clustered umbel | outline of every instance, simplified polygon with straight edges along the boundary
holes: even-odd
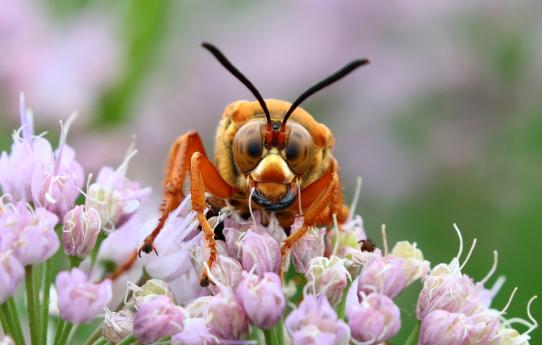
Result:
[[[0,198],[0,314],[5,336],[0,336],[0,344],[25,344],[25,335],[15,327],[19,321],[9,310],[14,307],[13,294],[24,278],[29,286],[33,266],[43,267],[42,283],[30,284],[38,290],[27,292],[27,303],[30,339],[34,345],[54,338],[43,326],[48,324],[37,315],[49,315],[58,319],[54,344],[77,343],[70,336],[73,325],[99,319],[104,320],[88,342],[123,344],[164,342],[183,345],[244,344],[340,345],[352,343],[368,345],[384,344],[397,335],[401,327],[402,309],[396,303],[396,298],[418,279],[423,285],[415,311],[419,323],[407,345],[528,345],[531,333],[538,325],[529,311],[534,297],[527,306],[528,319],[504,318],[511,301],[498,311],[490,303],[504,281],[500,277],[490,289],[485,286],[496,270],[496,262],[487,276],[478,283],[462,272],[474,248],[460,264],[464,244],[460,232],[460,251],[450,263],[431,266],[416,243],[400,240],[389,250],[384,227],[382,248],[378,248],[367,238],[361,217],[352,213],[345,224],[311,228],[282,260],[280,248],[287,235],[274,216],[255,212],[246,220],[229,207],[209,219],[210,224],[221,227],[223,236],[217,239],[218,256],[212,268],[205,266],[209,253],[191,205],[190,195],[171,213],[154,244],[159,255],[150,254],[128,266],[123,274],[114,280],[108,278],[114,269],[133,256],[142,239],[155,227],[156,219],[142,222],[138,210],[150,191],[126,177],[128,163],[136,152],[131,146],[118,169],[105,167],[100,170],[95,181],[84,183],[84,171],[75,159],[75,153],[66,142],[73,115],[61,128],[60,144],[54,151],[46,138],[33,134],[32,115],[21,100],[22,127],[13,134],[14,141],[10,153],[3,152],[0,158],[0,186],[4,194]],[[52,256],[60,250],[71,267],[58,273],[51,264]],[[211,284],[204,288],[199,285],[199,274],[206,269]],[[301,215],[295,219],[289,233],[297,232],[304,221]],[[516,331],[514,325],[527,327],[524,333]]]

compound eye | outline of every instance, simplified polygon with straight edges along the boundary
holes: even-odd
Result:
[[[291,170],[298,175],[303,175],[310,167],[313,160],[314,148],[313,139],[309,132],[303,127],[297,124],[292,124],[289,133],[286,146],[284,151],[284,155]]]
[[[261,159],[263,151],[263,141],[260,129],[260,123],[255,121],[253,122],[248,122],[239,129],[234,138],[232,147],[233,149],[233,157],[239,169],[244,173],[246,173],[255,168]]]

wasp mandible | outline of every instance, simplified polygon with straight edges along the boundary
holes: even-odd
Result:
[[[206,217],[205,210],[209,208],[219,209],[227,204],[245,216],[251,209],[260,210],[265,214],[274,213],[283,228],[289,229],[297,215],[302,214],[304,223],[301,229],[288,237],[281,246],[283,260],[293,244],[305,234],[311,226],[332,224],[334,214],[340,224],[347,219],[348,209],[343,203],[341,188],[338,172],[339,166],[331,151],[334,143],[334,136],[327,126],[318,122],[299,105],[311,95],[342,78],[359,67],[368,63],[367,59],[355,60],[303,92],[293,103],[274,99],[264,99],[251,82],[214,46],[208,43],[201,44],[230,72],[252,92],[257,101],[236,101],[226,107],[216,133],[214,164],[208,157],[198,132],[190,131],[180,136],[170,150],[163,186],[163,201],[160,209],[161,215],[155,228],[140,247],[139,252],[149,253],[154,250],[153,242],[160,232],[170,212],[177,208],[184,197],[183,188],[189,177],[192,206],[203,231],[206,245],[210,253],[207,264],[211,268],[217,255],[214,231]],[[200,277],[201,286],[206,286],[210,282],[205,268]]]

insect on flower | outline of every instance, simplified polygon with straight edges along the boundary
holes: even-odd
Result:
[[[343,204],[338,173],[339,166],[331,152],[334,142],[333,134],[326,126],[318,122],[307,112],[298,106],[314,93],[344,77],[359,67],[369,63],[366,59],[355,60],[303,92],[293,103],[274,99],[264,99],[250,81],[214,46],[203,42],[204,47],[230,72],[250,90],[257,101],[237,101],[226,106],[216,134],[214,165],[209,159],[198,134],[194,130],[180,136],[173,145],[169,154],[164,185],[164,197],[158,224],[142,245],[139,252],[149,253],[154,250],[153,242],[160,232],[170,212],[176,208],[185,196],[184,187],[189,178],[192,205],[205,236],[206,245],[210,253],[206,267],[211,268],[217,257],[215,234],[206,217],[205,210],[209,208],[217,211],[226,206],[232,207],[242,216],[248,217],[253,210],[260,210],[265,216],[274,213],[284,229],[289,229],[297,215],[304,215],[302,229],[290,235],[282,245],[281,252],[283,259],[295,242],[303,236],[311,226],[332,224],[334,213],[340,223],[345,222],[348,215],[348,208]],[[203,287],[209,284],[207,270],[203,269],[200,282]]]

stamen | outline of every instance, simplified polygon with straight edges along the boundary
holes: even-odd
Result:
[[[254,227],[256,230],[257,224],[255,217],[253,213],[252,206],[252,198],[255,191],[255,187],[252,187],[249,196],[249,203],[248,201],[249,210],[251,217],[253,221]]]
[[[339,227],[336,214],[334,212],[332,215],[334,225],[336,229],[336,240],[333,248],[332,255],[335,255],[338,249],[339,245],[339,235],[340,235],[339,231]]]
[[[20,93],[19,107],[21,126],[22,133],[22,137],[26,143],[32,143],[33,125],[32,113],[26,109],[25,98],[24,93]]]
[[[457,256],[456,254],[456,258],[459,260],[461,258],[463,251],[463,240],[461,232],[456,223],[454,223],[453,226],[457,233],[459,240],[459,250]]]
[[[67,119],[65,124],[61,121],[59,121],[61,129],[61,133],[59,141],[59,144],[55,161],[54,174],[57,175],[60,167],[61,159],[64,147],[67,140],[68,133],[71,126],[75,119],[77,118],[78,114],[77,112],[73,112]]]
[[[383,244],[384,250],[384,255],[388,255],[388,242],[386,229],[386,225],[384,224],[382,224],[381,228],[381,232]]]
[[[527,314],[529,319],[532,323],[532,325],[527,331],[524,335],[527,335],[533,331],[537,328],[538,328],[538,324],[537,320],[533,317],[531,310],[532,303],[539,297],[536,295],[534,295],[529,301],[527,307]]]
[[[493,252],[494,256],[493,264],[490,270],[487,274],[480,282],[482,284],[484,284],[492,277],[496,270],[498,263],[498,253],[495,249]]]
[[[495,296],[502,287],[504,284],[506,280],[505,276],[500,276],[497,280],[493,285],[490,291],[493,296]]]
[[[499,312],[500,315],[504,315],[510,306],[515,295],[518,289],[518,287],[515,287],[511,294],[507,303],[503,309]]]
[[[133,139],[129,147],[128,148],[123,161],[120,166],[116,169],[115,174],[115,175],[118,173],[122,174],[126,174],[126,171],[128,167],[128,165],[130,161],[138,152],[138,151],[135,147],[135,139]]]
[[[461,271],[468,262],[472,254],[477,242],[477,239],[475,238],[467,255],[464,262],[463,263],[460,267],[460,269]]]
[[[349,219],[352,219],[354,215],[360,195],[362,186],[362,177],[357,177],[356,182],[356,187],[354,195],[350,206]]]

